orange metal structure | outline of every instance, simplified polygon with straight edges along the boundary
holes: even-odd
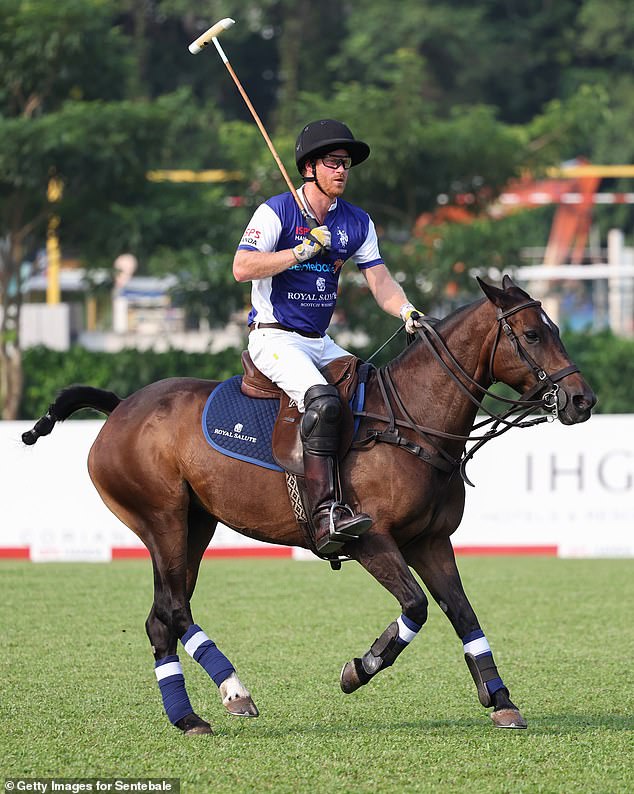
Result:
[[[544,258],[544,264],[559,265],[566,261],[581,263],[591,225],[594,204],[634,204],[634,193],[597,193],[602,178],[634,177],[634,165],[614,166],[594,165],[578,160],[559,169],[550,169],[548,178],[536,180],[530,175],[508,184],[496,201],[487,207],[486,216],[496,218],[502,217],[518,209],[557,203]],[[425,236],[428,226],[436,226],[446,223],[471,223],[478,215],[468,208],[477,202],[472,194],[457,195],[455,204],[444,204],[433,212],[421,214],[415,225],[414,232],[417,236]]]

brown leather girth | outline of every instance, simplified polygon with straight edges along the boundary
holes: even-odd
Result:
[[[250,358],[248,351],[242,351],[242,362],[244,373],[240,390],[246,395],[253,398],[280,399],[280,407],[272,435],[272,450],[274,459],[285,470],[298,476],[303,476],[303,462],[302,445],[299,429],[301,416],[296,406],[283,391],[257,369]],[[358,368],[362,361],[355,356],[349,355],[337,359],[321,370],[328,383],[334,384],[338,389],[342,405],[342,417],[338,458],[342,459],[350,447],[353,438],[354,420],[349,403],[356,390],[358,382]]]

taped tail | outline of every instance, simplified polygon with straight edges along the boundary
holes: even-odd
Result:
[[[50,434],[57,421],[63,421],[76,411],[83,408],[91,408],[109,415],[122,400],[113,392],[88,386],[71,386],[61,391],[54,402],[49,407],[47,413],[38,420],[32,429],[22,434],[22,440],[25,445],[34,445],[39,437]]]

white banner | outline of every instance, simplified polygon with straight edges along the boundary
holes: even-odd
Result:
[[[468,488],[464,519],[454,537],[454,545],[556,545],[561,556],[634,556],[634,415],[597,415],[584,424],[566,427],[557,422],[524,429],[514,429],[485,445],[476,455],[466,471],[476,487]]]
[[[483,446],[466,470],[476,487],[468,487],[464,519],[453,539],[457,551],[538,551],[566,556],[634,556],[634,415],[596,416],[583,425],[566,427],[556,423],[525,429],[515,429]],[[102,560],[143,549],[139,539],[106,509],[89,479],[86,463],[88,452],[103,422],[70,420],[56,426],[52,434],[31,447],[22,445],[20,434],[33,426],[33,422],[0,422],[0,475],[1,491],[0,555],[29,557],[40,560]],[[251,540],[220,525],[210,548],[219,552],[285,555],[289,550]]]

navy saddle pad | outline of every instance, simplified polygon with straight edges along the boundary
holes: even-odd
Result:
[[[273,429],[279,409],[280,399],[256,399],[245,396],[240,389],[242,376],[237,375],[219,384],[207,399],[202,416],[202,428],[206,439],[213,448],[225,455],[277,471],[284,471],[273,458],[271,441]],[[352,402],[353,410],[362,410],[364,401],[365,383],[360,383]],[[355,433],[358,425],[358,420],[355,424]]]
[[[279,409],[280,399],[255,399],[245,396],[240,389],[242,377],[237,375],[219,384],[209,397],[203,410],[202,426],[205,437],[213,448],[226,455],[278,471],[284,471],[275,461],[272,454],[271,439],[273,428]]]

